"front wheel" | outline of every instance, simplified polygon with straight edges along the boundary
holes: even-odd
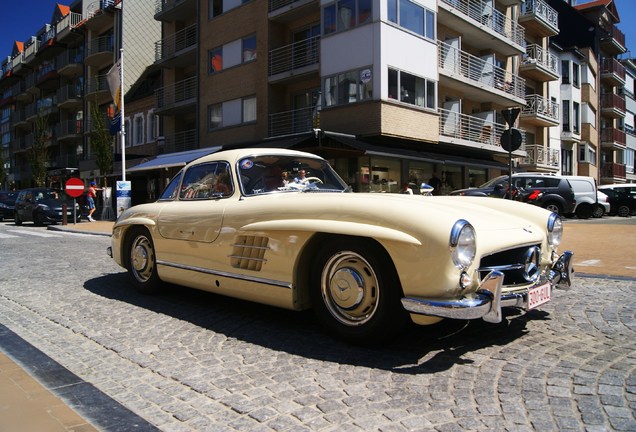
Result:
[[[604,207],[600,205],[596,205],[594,208],[592,217],[593,216],[595,218],[602,218],[605,213],[605,209]]]
[[[127,247],[127,267],[130,278],[137,291],[147,294],[155,293],[159,289],[160,283],[156,267],[156,259],[153,241],[149,231],[145,228],[134,228],[129,237],[129,241]]]
[[[593,214],[593,207],[589,204],[585,203],[581,203],[576,209],[576,216],[580,219],[589,219]]]
[[[546,204],[545,203],[544,208],[552,212],[560,215],[562,212],[563,211],[560,205],[556,202],[550,202]]]
[[[401,291],[398,278],[385,251],[375,243],[366,240],[336,239],[323,246],[318,255],[311,279],[311,299],[318,320],[333,335],[348,342],[366,344],[384,341],[395,335],[406,322],[407,315],[401,305]]]

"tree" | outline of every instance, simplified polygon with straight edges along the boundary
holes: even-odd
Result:
[[[101,113],[97,104],[91,104],[91,113],[92,125],[90,133],[90,140],[91,146],[95,153],[96,163],[103,176],[103,180],[102,187],[106,187],[106,174],[112,173],[113,157],[113,140],[106,126],[105,120],[105,116]]]
[[[49,157],[47,145],[50,138],[50,132],[48,126],[48,116],[42,116],[38,114],[38,116],[35,122],[33,143],[27,153],[27,158],[31,166],[32,178],[34,184],[39,187],[45,185],[47,173],[47,164]]]

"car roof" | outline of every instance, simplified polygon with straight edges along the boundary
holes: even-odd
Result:
[[[255,157],[267,155],[306,157],[317,159],[324,159],[311,153],[293,150],[276,148],[242,148],[240,149],[224,150],[207,155],[193,161],[186,165],[186,168],[190,166],[211,161],[224,160],[228,161],[232,164],[245,157]]]

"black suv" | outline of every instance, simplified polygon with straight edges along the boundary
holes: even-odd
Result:
[[[572,213],[576,206],[575,195],[569,182],[566,178],[554,175],[535,173],[520,173],[512,175],[513,186],[514,190],[523,191],[524,201],[536,205],[540,206],[558,214],[563,215]],[[450,195],[504,197],[508,186],[509,176],[505,175],[493,179],[476,188],[463,189],[454,191]]]
[[[22,222],[31,221],[36,225],[42,225],[45,223],[58,223],[63,221],[63,204],[67,204],[67,220],[73,222],[73,199],[60,190],[49,188],[31,188],[19,191],[18,195],[15,202],[14,219],[15,225],[22,225]],[[75,204],[76,222],[79,222],[81,215],[79,205]]]

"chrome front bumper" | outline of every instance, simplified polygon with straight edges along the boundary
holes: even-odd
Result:
[[[481,318],[488,322],[497,323],[502,321],[502,307],[518,307],[527,309],[528,301],[528,291],[533,288],[545,284],[550,284],[552,288],[559,288],[566,289],[570,287],[573,274],[573,255],[572,251],[566,251],[558,259],[547,274],[541,278],[532,286],[520,292],[502,294],[502,288],[504,276],[502,272],[494,270],[485,277],[477,290],[472,296],[455,299],[432,299],[413,297],[406,297],[401,300],[404,308],[410,313],[456,319],[462,319],[467,320]]]

